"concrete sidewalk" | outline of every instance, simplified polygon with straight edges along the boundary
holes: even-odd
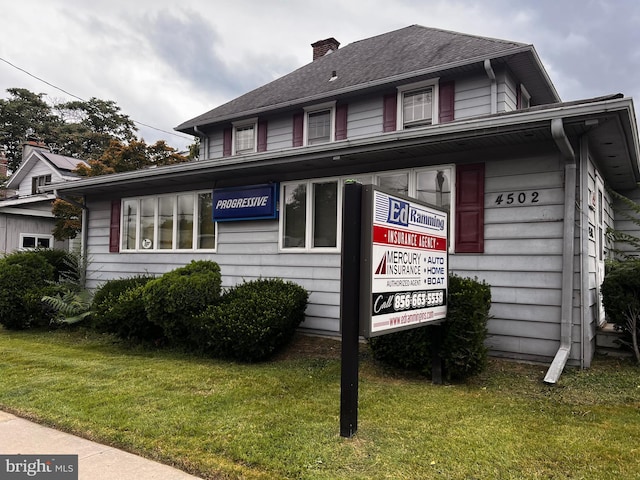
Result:
[[[64,454],[78,455],[78,480],[84,480],[197,480],[198,478],[166,465],[134,455],[130,453],[84,439],[27,421],[8,413],[0,411],[0,454],[4,455],[19,454],[27,455]]]

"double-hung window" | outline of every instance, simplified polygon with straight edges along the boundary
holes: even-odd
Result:
[[[431,81],[399,87],[398,90],[398,118],[401,120],[397,122],[398,129],[406,129],[426,126],[438,123],[438,84],[436,79]]]
[[[212,216],[212,192],[188,192],[171,195],[141,197],[124,199],[122,203],[121,234],[121,251],[159,251],[215,249],[216,229]]]
[[[331,102],[326,104],[313,106],[305,109],[304,129],[305,133],[304,139],[306,145],[312,145],[331,142],[335,139],[334,133],[335,117],[335,102]]]
[[[256,152],[257,140],[257,119],[250,119],[250,120],[234,123],[233,128],[233,150],[234,154],[243,154]]]
[[[38,191],[39,187],[40,187],[51,184],[52,180],[52,176],[49,174],[47,175],[43,175],[35,177],[32,177],[32,192],[30,192],[34,195],[39,193]]]
[[[280,217],[281,227],[280,245],[282,250],[298,250],[323,249],[336,250],[339,245],[339,228],[341,213],[340,209],[341,201],[341,182],[336,179],[323,179],[288,183],[282,185],[281,197],[283,206]]]

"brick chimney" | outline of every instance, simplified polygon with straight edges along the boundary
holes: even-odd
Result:
[[[318,41],[310,45],[313,47],[313,59],[314,61],[330,52],[336,51],[339,47],[340,43],[334,38],[332,37],[327,39]]]

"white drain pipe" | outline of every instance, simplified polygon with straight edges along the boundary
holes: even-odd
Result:
[[[548,384],[556,384],[569,358],[572,342],[571,334],[572,328],[574,261],[575,210],[577,177],[576,159],[574,151],[564,130],[562,119],[553,119],[551,123],[552,135],[559,149],[567,163],[565,165],[564,227],[563,243],[562,272],[561,314],[560,327],[560,346],[543,381]]]

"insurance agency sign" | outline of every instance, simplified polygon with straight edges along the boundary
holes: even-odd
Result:
[[[366,261],[363,267],[360,326],[361,334],[367,338],[441,321],[446,317],[447,310],[448,264],[448,212],[418,201],[384,191],[375,186],[364,186],[363,207],[363,257]]]

